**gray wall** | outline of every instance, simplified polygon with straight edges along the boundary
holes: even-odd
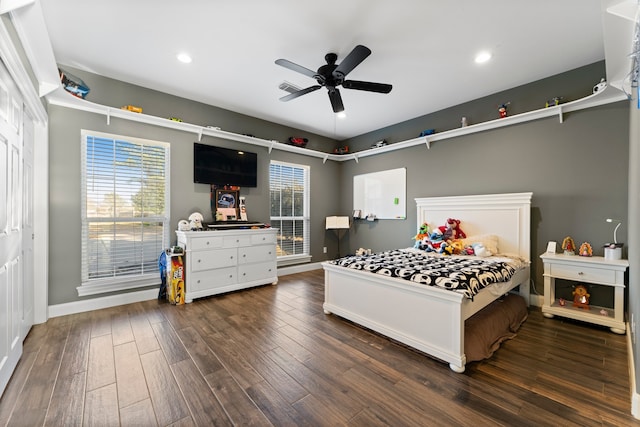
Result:
[[[603,255],[602,245],[612,240],[613,227],[604,221],[607,217],[621,218],[624,222],[618,231],[618,241],[627,242],[627,192],[629,129],[628,102],[621,102],[566,114],[562,123],[554,117],[432,143],[430,150],[424,145],[359,159],[359,163],[344,162],[341,172],[342,193],[341,204],[344,214],[352,210],[352,184],[354,175],[402,167],[407,167],[407,220],[379,220],[374,223],[363,221],[356,223],[343,243],[352,252],[361,247],[377,250],[411,246],[417,230],[414,197],[532,191],[533,195],[532,206],[532,271],[537,293],[543,293],[542,265],[537,256],[544,252],[548,241],[554,240],[560,243],[565,236],[571,235],[578,245],[585,241],[592,243],[596,255]],[[494,116],[499,99],[512,101],[511,106],[525,104],[533,108],[544,106],[544,99],[569,93],[568,100],[588,95],[604,71],[600,63],[467,104],[356,138],[347,142],[350,147],[359,144],[367,147],[382,137],[392,141],[415,138],[423,128],[445,129],[448,121],[458,127],[460,116],[475,117],[484,110]],[[594,304],[608,305],[612,297],[604,290],[596,290],[592,300]],[[563,92],[559,84],[567,86]],[[470,115],[466,111],[478,111]]]
[[[185,219],[194,211],[200,211],[209,223],[212,219],[210,208],[210,186],[193,183],[193,143],[198,137],[194,134],[113,118],[108,126],[106,116],[54,106],[49,106],[50,134],[50,220],[49,304],[52,305],[92,298],[77,296],[76,287],[80,285],[81,276],[80,229],[81,129],[168,142],[171,147],[171,224],[174,229],[180,219]],[[177,116],[190,123],[206,125],[213,124],[225,130],[283,141],[290,136],[304,136],[310,139],[309,146],[319,151],[332,151],[335,141],[216,108],[120,82],[73,70],[92,88],[88,100],[104,105],[117,107],[128,104],[142,106],[145,113],[165,117]],[[271,159],[309,165],[311,180],[311,253],[313,262],[325,261],[329,255],[323,253],[322,246],[329,246],[328,254],[337,252],[337,240],[324,230],[324,217],[335,214],[336,204],[335,189],[339,188],[339,165],[335,162],[322,163],[322,159],[276,150],[270,153],[263,147],[203,136],[202,143],[242,149],[258,153],[259,187],[241,189],[241,195],[246,196],[249,220],[269,222],[268,164]],[[172,233],[172,245],[176,236]]]

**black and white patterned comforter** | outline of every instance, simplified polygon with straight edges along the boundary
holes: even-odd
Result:
[[[509,281],[516,272],[522,265],[522,261],[516,258],[496,257],[483,258],[474,256],[448,256],[409,249],[397,249],[369,255],[344,257],[330,262],[330,263],[352,269],[365,271],[390,277],[402,278],[420,284],[435,286],[464,294],[468,298],[472,299],[482,288],[494,283]]]

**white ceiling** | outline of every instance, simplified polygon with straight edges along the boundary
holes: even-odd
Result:
[[[42,0],[41,4],[56,62],[108,77],[179,96],[340,140],[345,139],[604,59],[600,0],[484,0],[431,1],[423,0],[325,0],[319,3],[299,0],[186,0],[179,2],[164,0],[122,0],[100,1],[72,0]],[[349,79],[393,84],[391,93],[383,94],[341,89],[347,118],[336,119],[324,88],[287,102],[278,99],[288,93],[277,88],[284,80],[302,88],[314,85],[315,80],[274,64],[275,59],[284,58],[313,70],[324,64],[325,53],[336,52],[339,63],[358,43],[369,47],[373,53],[348,75]],[[481,50],[490,50],[493,56],[490,62],[480,65],[474,63],[474,55]],[[193,58],[191,65],[178,62],[175,55],[187,51]]]

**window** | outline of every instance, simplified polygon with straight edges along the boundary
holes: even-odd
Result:
[[[82,130],[82,285],[76,289],[81,296],[159,284],[158,256],[169,245],[169,145],[165,143],[93,132]]]
[[[279,229],[277,243],[278,265],[283,265],[307,261],[311,259],[309,251],[310,205],[309,166],[271,161],[269,170],[270,184],[270,219],[272,227]]]

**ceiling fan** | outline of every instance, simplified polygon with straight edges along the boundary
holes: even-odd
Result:
[[[338,86],[348,89],[352,89],[380,93],[388,93],[392,90],[392,85],[372,82],[352,80],[345,80],[345,77],[357,66],[371,54],[371,50],[362,45],[357,45],[342,61],[340,64],[336,64],[337,56],[335,53],[329,53],[324,57],[327,64],[320,67],[317,71],[313,71],[307,68],[294,63],[285,59],[279,59],[275,61],[276,64],[305,75],[315,79],[318,84],[300,90],[280,98],[280,101],[288,101],[317,90],[323,87],[327,88],[330,101],[334,112],[336,113],[344,111],[344,107]]]

